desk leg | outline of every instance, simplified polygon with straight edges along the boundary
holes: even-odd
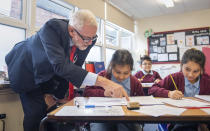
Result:
[[[40,131],[44,131],[45,127],[45,123],[47,122],[48,118],[47,116],[43,118],[40,123],[39,130]]]

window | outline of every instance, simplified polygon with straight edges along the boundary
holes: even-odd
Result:
[[[107,68],[111,60],[112,56],[116,50],[112,49],[106,48],[106,62],[105,67]]]
[[[61,1],[57,0],[37,0],[36,17],[36,27],[40,27],[46,22],[50,19],[54,18],[65,19],[69,19],[70,17],[73,13],[74,7]]]
[[[130,50],[131,49],[132,39],[132,34],[124,31],[121,31],[120,36],[120,43],[122,48]]]
[[[97,33],[96,33],[98,36],[97,43],[101,43],[102,45],[103,38],[102,40],[103,36],[103,31],[102,33],[103,29],[102,26],[103,28],[103,24],[101,23],[103,23],[101,19],[99,18],[95,19],[97,20],[98,26]]]
[[[105,36],[106,44],[114,46],[118,46],[119,45],[118,40],[118,30],[112,26],[107,24],[105,26]]]
[[[100,46],[96,46],[96,45],[92,47],[86,59],[86,61],[93,61],[100,62],[102,60],[101,57],[101,47]]]
[[[5,58],[6,54],[12,49],[15,44],[25,39],[25,30],[20,28],[17,28],[5,25],[0,24],[0,37],[1,35],[0,44],[0,70],[6,71],[6,67]],[[12,35],[12,40],[11,38]]]
[[[0,3],[0,15],[2,15],[13,18],[21,20],[22,18],[22,5],[23,7],[22,2],[22,0],[1,0]]]

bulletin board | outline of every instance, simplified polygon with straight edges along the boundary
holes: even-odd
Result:
[[[162,32],[157,32],[152,35],[149,37],[148,38],[148,51],[153,63],[179,63],[183,54],[184,51],[190,48],[197,48],[199,49],[203,47],[204,46],[208,46],[210,45],[209,40],[210,42],[210,28],[208,27],[204,27],[202,28],[196,28],[190,29],[178,30]]]

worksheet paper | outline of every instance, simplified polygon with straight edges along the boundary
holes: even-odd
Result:
[[[130,102],[139,102],[140,105],[159,105],[164,103],[161,102],[157,99],[152,96],[138,96],[136,97],[128,97],[130,98]]]
[[[114,106],[119,105],[117,106],[122,105],[127,105],[127,101],[125,97],[121,98],[117,98],[105,97],[89,97],[88,101],[87,101],[86,105],[90,105],[101,106]]]
[[[154,105],[152,106],[141,106],[139,110],[133,110],[133,111],[141,113],[148,115],[150,115],[156,117],[168,114],[173,115],[179,115],[183,113],[186,109],[173,107],[168,106],[164,105]]]
[[[210,95],[195,95],[195,97],[206,101],[210,102]]]
[[[158,100],[162,101],[161,102],[169,104],[174,106],[181,107],[205,107],[210,106],[210,104],[194,100],[190,99],[183,98],[179,100],[175,100],[170,98],[162,98]]]
[[[205,109],[200,109],[203,111],[207,113],[208,114],[210,114],[210,108],[203,108]]]
[[[104,107],[87,108],[74,106],[65,106],[54,115],[56,116],[123,116],[124,114],[124,112],[121,106]]]

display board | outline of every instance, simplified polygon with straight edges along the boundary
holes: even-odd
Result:
[[[201,28],[197,28],[180,30],[161,32],[159,32],[155,33],[149,37],[148,38],[148,51],[153,63],[179,63],[183,54],[184,51],[190,48],[196,48],[200,49],[204,46],[210,45],[209,40],[210,42],[210,28],[208,27],[205,27]]]

